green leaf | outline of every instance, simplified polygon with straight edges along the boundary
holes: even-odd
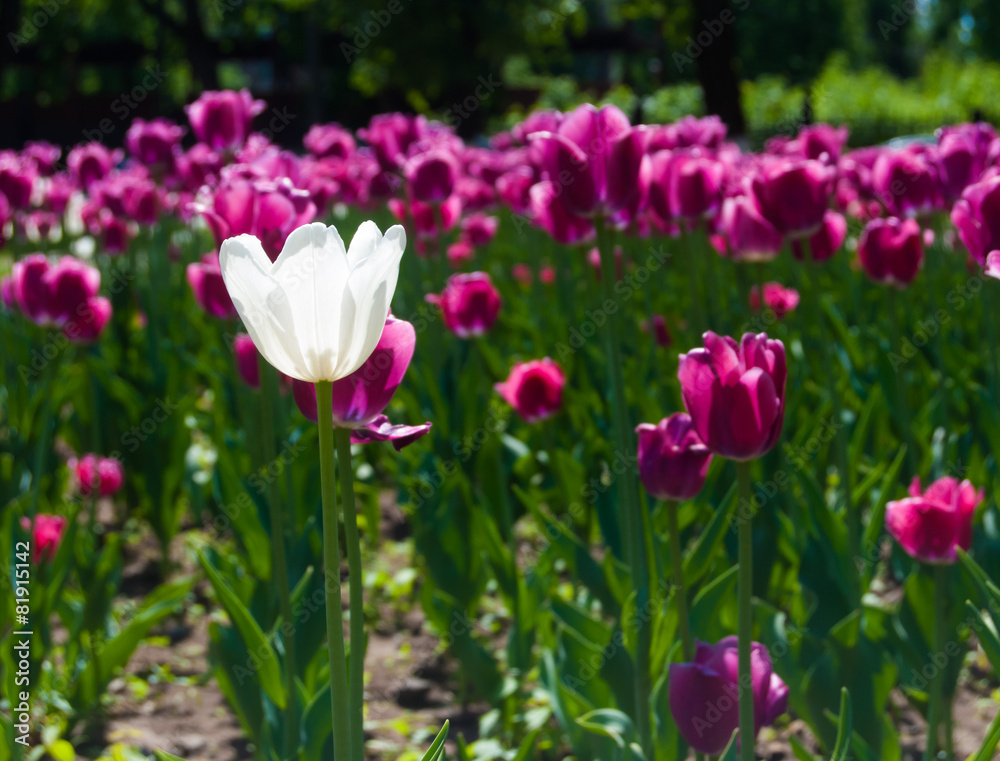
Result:
[[[184,761],[184,759],[159,749],[155,749],[154,753],[158,761]]]
[[[612,709],[599,709],[590,712],[576,719],[576,723],[591,733],[601,735],[612,739],[619,748],[624,749],[628,745],[635,741],[635,730],[631,718],[620,711]]]
[[[831,757],[831,761],[846,761],[848,753],[850,749],[852,733],[852,717],[851,704],[848,690],[845,686],[841,691],[841,699],[836,742]]]
[[[684,560],[683,566],[685,583],[689,589],[699,581],[709,569],[718,548],[724,540],[725,531],[729,524],[729,517],[735,509],[738,499],[736,493],[737,488],[735,482],[723,498],[720,509],[716,510],[711,521],[699,537],[690,553]]]
[[[1000,742],[1000,712],[999,710],[988,730],[982,745],[978,751],[969,761],[990,761],[995,758],[995,752]]]
[[[248,651],[255,654],[259,663],[258,673],[261,686],[274,703],[281,709],[285,707],[287,698],[281,677],[281,672],[277,655],[257,622],[203,553],[199,551],[199,560],[220,602],[232,620],[241,636]]]
[[[974,620],[973,627],[987,657],[993,667],[995,673],[1000,673],[1000,641],[992,617],[988,620],[984,617],[979,609],[970,601],[966,601],[966,606]]]
[[[428,749],[421,758],[421,761],[437,761],[443,757],[444,753],[444,745],[447,738],[450,722],[446,720],[441,729]]]

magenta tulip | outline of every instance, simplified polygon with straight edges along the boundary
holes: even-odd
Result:
[[[649,202],[663,221],[675,219],[698,219],[716,214],[722,202],[723,164],[705,155],[698,148],[671,152],[659,151],[650,158],[650,169]]]
[[[51,176],[55,168],[55,166],[62,153],[62,149],[58,146],[44,141],[26,141],[24,148],[23,155],[33,162],[39,174],[43,176]]]
[[[67,164],[71,175],[81,189],[89,189],[93,183],[106,177],[111,171],[122,159],[123,155],[120,150],[113,151],[106,148],[98,141],[77,146],[71,150],[67,158]]]
[[[679,377],[685,405],[699,436],[712,452],[732,460],[745,461],[760,457],[775,445],[780,435],[783,424],[787,372],[784,346],[780,340],[769,340],[766,334],[745,334],[739,344],[732,338],[719,336],[710,331],[704,334],[705,348],[698,348],[680,356]]]
[[[800,295],[795,289],[787,288],[776,282],[764,283],[764,303],[774,314],[777,319],[781,320],[789,313],[795,310],[800,300]],[[749,299],[751,308],[755,310],[760,310],[760,294],[757,286],[752,286]]]
[[[189,264],[186,269],[186,277],[195,299],[204,312],[213,317],[220,319],[236,319],[237,312],[223,280],[217,252],[210,252],[202,257],[202,261]]]
[[[672,715],[681,735],[696,752],[719,756],[726,747],[739,723],[738,703],[741,687],[738,672],[737,637],[729,636],[712,645],[698,641],[696,647],[696,654],[693,663],[671,663],[669,669],[669,702]],[[778,675],[774,673],[769,653],[764,645],[754,642],[751,646],[751,689],[753,694],[755,739],[761,727],[771,724],[787,710],[788,688]]]
[[[569,211],[563,202],[561,194],[557,185],[547,180],[533,185],[529,192],[530,204],[529,213],[531,221],[546,232],[558,243],[565,245],[571,245],[588,241],[594,237],[595,229],[591,220],[585,217],[578,216]]]
[[[43,562],[50,562],[54,557],[61,543],[68,521],[64,517],[45,514],[37,514],[33,520],[27,516],[21,517],[20,524],[23,530],[32,532],[31,541],[33,548],[33,562],[37,564]]]
[[[973,519],[976,508],[984,498],[983,490],[978,490],[967,480],[960,482],[951,477],[943,477],[934,482],[922,494],[919,477],[915,477],[909,489],[910,497],[888,503],[885,516],[886,528],[908,554],[920,561],[932,564],[953,564],[957,559],[956,548],[969,549],[971,545]]]
[[[966,188],[952,210],[951,219],[962,241],[970,253],[978,262],[983,263],[986,257],[991,251],[1000,250],[1000,175],[993,175]]]
[[[382,335],[373,353],[359,369],[347,377],[332,383],[332,403],[333,425],[352,430],[352,443],[366,443],[374,441],[390,441],[398,451],[430,431],[431,423],[414,426],[391,424],[383,412],[403,379],[415,350],[416,334],[412,325],[408,322],[391,317],[386,321]],[[314,423],[318,419],[315,384],[297,380],[292,381],[293,394],[297,405],[304,416]]]
[[[254,99],[248,89],[238,91],[206,91],[194,102],[186,106],[185,110],[195,136],[214,151],[232,152],[244,144],[250,132],[253,118],[265,110],[266,105],[263,101]]]
[[[472,273],[452,275],[448,280],[445,288],[440,295],[430,294],[426,295],[426,302],[439,306],[446,327],[461,339],[482,335],[491,329],[497,318],[502,304],[502,300],[489,275],[483,272]]]
[[[828,124],[817,124],[802,128],[796,139],[789,144],[789,148],[793,150],[804,158],[821,161],[828,164],[835,164],[838,160],[849,135],[848,127],[844,126],[836,128]]]
[[[488,245],[496,235],[499,225],[499,219],[494,216],[490,216],[480,213],[467,216],[461,223],[462,235],[471,245],[478,248]]]
[[[564,373],[558,363],[547,358],[516,364],[511,370],[508,377],[504,382],[495,384],[494,388],[517,412],[526,422],[533,423],[551,417],[561,409],[563,389],[566,381]]]
[[[912,218],[901,221],[896,218],[880,219],[870,221],[858,241],[858,254],[861,265],[872,280],[903,289],[914,280],[923,263],[923,249],[920,225]]]
[[[426,203],[442,203],[453,193],[460,170],[460,166],[454,156],[446,150],[431,150],[420,154],[408,161],[404,167],[404,174],[407,180],[410,194],[415,201]]]
[[[781,251],[784,241],[783,235],[764,217],[751,199],[745,196],[738,196],[725,199],[722,208],[720,223],[730,250],[731,258],[736,261],[761,262],[773,260]]]
[[[85,497],[96,496],[110,496],[120,490],[124,482],[124,470],[121,462],[114,458],[107,458],[94,454],[86,454],[82,458],[69,460],[69,467],[73,471],[80,494]]]
[[[645,488],[653,496],[660,500],[681,501],[692,499],[701,491],[713,455],[699,437],[689,416],[684,413],[675,413],[656,424],[641,424],[636,429],[638,436],[638,464],[640,477]]]
[[[993,251],[987,255],[985,269],[985,274],[990,277],[1000,280],[1000,251]]]
[[[17,209],[27,209],[31,206],[33,192],[38,180],[38,172],[34,162],[27,158],[12,152],[4,151],[0,153],[0,192],[6,199],[10,207]]]
[[[776,162],[762,168],[752,179],[750,186],[752,194],[760,212],[780,233],[794,237],[799,237],[812,234],[821,226],[832,194],[835,170],[817,161],[809,160],[790,160]]]
[[[154,119],[148,122],[140,118],[135,118],[125,136],[126,146],[132,157],[142,164],[167,174],[172,174],[174,169],[181,139],[186,130],[173,122],[162,118]]]
[[[563,203],[573,215],[588,217],[598,215],[605,216],[626,207],[638,191],[638,176],[644,149],[644,137],[641,131],[632,128],[627,117],[616,106],[606,105],[599,109],[585,103],[565,116],[556,132],[535,132],[533,139],[543,141],[543,162],[550,181],[558,184]]]
[[[903,216],[928,213],[941,205],[941,199],[938,172],[930,158],[915,148],[891,151],[883,151],[876,161],[872,170],[872,183],[875,194],[892,215]]]
[[[825,261],[829,259],[838,251],[845,241],[847,233],[847,223],[843,215],[829,209],[825,214],[820,228],[806,239],[798,238],[791,241],[793,255],[800,260],[806,258],[803,241],[808,240],[810,255],[813,261]]]
[[[350,158],[356,150],[356,144],[352,133],[338,124],[333,123],[329,124],[313,124],[303,139],[303,144],[310,153],[317,158],[334,158],[344,160]]]

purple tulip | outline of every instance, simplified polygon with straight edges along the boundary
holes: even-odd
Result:
[[[642,424],[637,427],[638,439],[638,462],[640,477],[645,488],[653,496],[660,500],[683,501],[694,498],[702,489],[712,457],[712,454],[699,437],[688,414],[676,413],[655,424]]]
[[[512,368],[507,379],[501,383],[495,384],[494,388],[517,412],[527,423],[534,423],[550,417],[558,412],[562,405],[563,390],[566,380],[562,369],[558,363],[547,357],[541,360],[534,360],[517,364]]]
[[[1000,175],[995,174],[966,188],[952,209],[951,218],[959,236],[970,253],[979,263],[983,263],[991,251],[1000,250]]]
[[[457,160],[451,153],[445,150],[431,150],[420,154],[408,161],[403,170],[408,183],[410,196],[416,201],[426,203],[441,203],[451,196],[461,169]]]
[[[768,220],[780,233],[793,237],[799,237],[812,234],[820,227],[828,207],[836,170],[817,161],[809,160],[775,162],[762,168],[752,179],[750,186],[752,195],[762,216]]]
[[[885,521],[886,529],[900,544],[907,553],[921,562],[933,564],[954,564],[957,560],[957,547],[968,552],[972,541],[972,525],[976,509],[984,498],[984,490],[975,488],[968,479],[960,482],[949,476],[938,479],[922,491],[919,477],[913,477],[908,498],[889,502],[886,508]]]
[[[313,124],[303,139],[303,144],[312,155],[318,158],[334,158],[345,160],[351,157],[356,149],[356,144],[352,133],[337,124],[332,123],[328,124]]]
[[[412,144],[426,133],[426,120],[422,117],[415,117],[399,113],[373,115],[368,127],[358,130],[358,136],[370,145],[380,166],[383,171],[396,171],[406,159],[407,152]]]
[[[139,163],[166,175],[173,174],[180,141],[187,130],[172,122],[161,117],[148,121],[138,118],[133,121],[126,134],[125,141],[128,151]]]
[[[250,132],[252,120],[266,108],[265,101],[255,100],[247,88],[240,91],[206,91],[194,102],[184,107],[193,131],[198,140],[208,145],[212,150],[220,152],[232,152],[244,144]]]
[[[673,718],[682,736],[696,752],[719,756],[726,747],[739,724],[739,698],[741,689],[738,673],[738,654],[737,637],[729,636],[712,645],[698,641],[696,647],[696,654],[693,663],[671,663],[669,669],[669,702]],[[761,727],[771,724],[787,710],[788,688],[778,675],[774,673],[769,653],[764,645],[754,642],[751,646],[751,686],[754,708],[754,740]]]
[[[594,237],[595,229],[591,219],[573,214],[563,202],[563,195],[557,185],[549,181],[542,181],[531,187],[529,193],[529,210],[532,222],[545,231],[557,242],[563,245],[571,245],[586,242]]]
[[[106,177],[117,164],[121,162],[123,155],[120,150],[111,151],[98,142],[92,142],[85,144],[79,145],[72,149],[67,158],[67,165],[74,180],[81,189],[88,190],[93,183]]]
[[[697,149],[672,151],[659,151],[650,158],[649,203],[664,222],[676,219],[699,219],[715,214],[722,202],[722,189],[724,166],[719,162],[706,156]]]
[[[784,240],[782,235],[760,212],[752,200],[744,195],[725,199],[722,209],[720,222],[731,252],[732,258],[736,261],[760,262],[773,260],[781,251]]]
[[[881,218],[873,220],[867,225],[858,242],[858,254],[860,263],[870,278],[875,281],[900,288],[904,288],[914,280],[922,265],[924,256],[920,225],[913,219],[900,220],[894,217],[886,219]]]
[[[352,430],[352,443],[367,443],[373,441],[391,441],[398,451],[430,431],[431,423],[416,426],[392,425],[383,413],[403,379],[415,350],[416,334],[411,323],[391,317],[386,321],[381,338],[369,359],[353,374],[332,383],[332,403],[333,425]],[[295,401],[303,415],[314,423],[318,417],[315,384],[293,379],[292,385]]]
[[[684,402],[698,435],[712,452],[732,460],[745,461],[759,458],[777,443],[783,424],[787,372],[784,346],[780,340],[769,340],[766,334],[745,334],[738,345],[733,338],[720,336],[710,331],[704,334],[705,348],[698,348],[680,356],[679,377]]]
[[[213,317],[220,319],[235,319],[238,314],[223,280],[217,252],[211,252],[202,257],[202,261],[189,264],[186,269],[186,277],[195,299],[204,312]]]
[[[27,209],[31,206],[32,196],[38,177],[38,172],[34,162],[29,159],[9,151],[5,151],[0,154],[0,194],[6,197],[9,206],[18,209]]]
[[[43,176],[49,176],[53,173],[56,163],[62,154],[62,150],[59,146],[43,141],[29,141],[25,143],[23,155],[32,161],[35,165],[37,172]]]
[[[847,223],[844,216],[834,211],[830,210],[825,213],[822,224],[819,229],[808,237],[809,247],[812,260],[819,262],[828,260],[838,251],[845,241],[847,232]],[[800,260],[806,258],[802,243],[803,239],[795,239],[791,241],[793,255]]]
[[[441,294],[427,294],[426,302],[439,306],[445,326],[458,337],[463,338],[475,337],[488,332],[496,321],[502,304],[502,300],[489,275],[483,272],[452,275]]]
[[[875,194],[891,214],[899,217],[931,212],[941,205],[941,198],[938,173],[929,156],[913,146],[907,149],[892,151],[883,151],[876,161],[872,170],[872,183]]]
[[[643,131],[631,128],[627,117],[616,106],[606,105],[599,110],[589,104],[584,104],[565,116],[556,132],[536,132],[532,138],[543,142],[542,159],[549,180],[559,185],[562,202],[572,214],[586,217],[610,214],[627,206],[638,191],[639,170],[645,146]]]
[[[787,148],[804,158],[821,161],[827,164],[836,164],[847,141],[849,134],[848,128],[844,126],[836,128],[828,124],[818,124],[802,128],[796,139],[790,142]]]

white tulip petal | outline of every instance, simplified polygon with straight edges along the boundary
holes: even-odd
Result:
[[[291,377],[310,382],[338,380],[357,370],[372,353],[380,338],[398,278],[398,269],[406,241],[404,229],[396,224],[383,236],[373,222],[362,223],[347,250],[336,228],[315,223],[298,228],[290,234],[273,266],[255,236],[244,235],[224,241],[220,253],[220,264],[227,287],[246,328],[261,354],[275,367]]]

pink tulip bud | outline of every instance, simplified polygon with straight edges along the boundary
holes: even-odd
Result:
[[[777,443],[783,424],[787,372],[785,350],[781,341],[768,339],[766,334],[745,334],[738,345],[733,338],[720,336],[710,331],[704,334],[705,348],[695,349],[681,356],[678,375],[685,404],[699,436],[712,452],[729,459],[741,461],[756,459],[768,451]]]
[[[33,563],[49,562],[53,559],[61,543],[63,535],[68,524],[67,519],[61,516],[39,514],[34,517],[34,522],[27,516],[21,518],[20,524],[23,530],[32,531]]]
[[[527,423],[534,423],[550,417],[558,412],[562,404],[562,394],[566,379],[560,366],[555,361],[547,358],[517,364],[512,368],[508,377],[504,382],[495,384],[494,388],[508,404],[510,404]]]
[[[186,269],[187,280],[194,296],[202,310],[211,316],[220,319],[233,319],[237,318],[237,312],[223,280],[217,252],[209,252],[202,257],[202,261],[189,264]]]
[[[206,91],[194,102],[184,107],[196,138],[206,144],[215,152],[233,151],[243,145],[249,135],[253,119],[267,107],[264,101],[254,99],[248,90],[244,89],[238,92],[232,91]]]
[[[963,192],[961,199],[956,202],[951,213],[951,220],[967,249],[979,263],[983,263],[987,254],[992,251],[1000,249],[1000,175],[994,175],[967,187]]]
[[[774,314],[777,319],[781,320],[798,306],[800,299],[800,295],[795,289],[787,288],[776,282],[764,283],[764,303]],[[758,286],[752,286],[750,293],[749,300],[751,308],[755,310],[760,310],[760,296]]]
[[[427,302],[439,306],[446,327],[460,338],[468,338],[484,334],[491,329],[497,318],[502,304],[502,300],[489,275],[483,272],[453,275],[448,280],[445,288],[440,295],[429,294],[425,297]]]
[[[391,441],[397,451],[414,442],[430,430],[430,422],[419,426],[392,425],[383,413],[403,379],[414,353],[416,340],[415,330],[411,323],[391,317],[386,321],[381,338],[369,359],[351,375],[332,383],[332,410],[334,426],[352,429],[352,442]],[[317,422],[318,415],[315,384],[297,380],[292,381],[293,397],[302,414],[313,422]]]
[[[952,477],[943,477],[932,484],[922,494],[919,477],[915,477],[909,489],[910,497],[887,503],[885,520],[887,529],[908,554],[920,561],[933,564],[953,564],[957,559],[956,548],[969,549],[971,545],[973,519],[976,508],[984,498],[983,490],[976,490],[968,480],[960,483]]]
[[[514,264],[511,270],[511,273],[514,279],[521,285],[526,288],[530,286],[533,280],[533,272],[529,265],[522,263]]]
[[[738,671],[738,645],[736,636],[729,636],[712,645],[698,641],[693,663],[671,663],[669,669],[669,703],[674,720],[682,736],[696,752],[712,755],[720,755],[739,726],[739,699],[741,688]],[[761,727],[771,724],[787,710],[788,688],[778,675],[774,673],[769,653],[764,645],[754,642],[751,646],[751,685],[754,708],[754,740]]]
[[[452,267],[457,269],[466,263],[473,260],[475,256],[475,248],[469,240],[461,238],[450,245],[449,245],[446,251],[447,260]]]
[[[651,495],[660,500],[681,501],[692,499],[701,491],[713,455],[699,437],[689,416],[684,413],[674,413],[656,425],[642,424],[637,427],[638,439],[638,461],[640,477],[645,488]]]
[[[904,288],[915,279],[923,263],[922,237],[919,224],[913,219],[901,220],[894,218],[872,220],[866,227],[858,243],[858,254],[861,265],[872,280],[900,288]]]
[[[121,462],[114,458],[105,458],[95,454],[86,454],[82,458],[70,460],[69,465],[75,476],[78,490],[82,496],[87,497],[96,495],[105,496],[113,495],[120,490],[124,482],[124,470]]]
[[[663,314],[653,314],[649,320],[642,321],[641,329],[646,333],[652,333],[657,345],[661,347],[668,347],[673,343],[673,339],[665,320]]]

